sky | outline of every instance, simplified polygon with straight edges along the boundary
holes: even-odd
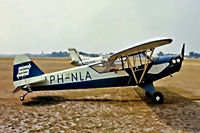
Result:
[[[43,51],[45,53],[50,53],[53,51],[65,51],[69,48],[77,48],[78,50],[90,53],[105,53],[118,51],[135,44],[135,43],[149,39],[159,37],[168,37],[173,39],[172,44],[163,46],[158,48],[157,52],[162,51],[165,53],[180,53],[183,42],[186,43],[186,51],[187,55],[191,51],[200,52],[200,0],[127,0],[0,0],[0,54],[10,54],[33,53],[39,54]]]

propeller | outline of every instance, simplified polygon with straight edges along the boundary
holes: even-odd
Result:
[[[184,59],[185,46],[185,43],[184,43],[182,48],[181,55],[182,59]]]

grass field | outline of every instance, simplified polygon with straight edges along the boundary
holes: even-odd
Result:
[[[1,58],[0,61],[0,126],[0,132],[26,132],[36,132],[40,131],[53,132],[57,131],[74,132],[101,132],[165,132],[200,132],[199,122],[200,124],[200,88],[199,90],[200,80],[199,76],[200,70],[200,60],[196,59],[186,59],[183,64],[181,71],[173,75],[173,77],[167,77],[155,82],[156,90],[161,91],[165,97],[164,105],[155,105],[151,104],[151,100],[145,98],[144,91],[136,87],[121,87],[84,90],[53,91],[51,92],[38,92],[30,93],[26,98],[24,102],[20,102],[19,98],[24,92],[19,92],[15,94],[12,94],[14,87],[12,83],[12,69],[13,59],[7,58]],[[69,59],[63,58],[33,58],[33,61],[46,73],[73,67],[72,65],[69,65]]]

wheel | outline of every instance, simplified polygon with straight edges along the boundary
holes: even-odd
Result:
[[[151,98],[153,96],[151,94],[145,91],[145,94],[146,98]]]
[[[163,104],[164,100],[164,95],[163,97],[162,93],[158,92],[155,92],[152,96],[152,100],[153,104]]]
[[[23,95],[22,97],[21,95],[20,100],[23,101],[24,99]]]

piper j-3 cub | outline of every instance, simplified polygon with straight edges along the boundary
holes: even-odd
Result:
[[[37,91],[46,91],[70,89],[79,89],[98,88],[107,87],[130,86],[138,86],[143,89],[146,93],[146,97],[151,97],[154,104],[162,104],[164,100],[163,96],[160,92],[156,92],[153,83],[155,81],[179,71],[181,67],[182,63],[184,59],[184,53],[185,45],[183,45],[182,51],[180,55],[161,56],[156,58],[151,58],[155,48],[164,45],[172,43],[172,39],[166,38],[158,38],[155,39],[139,43],[129,48],[123,50],[114,54],[108,58],[108,62],[101,66],[100,67],[98,63],[80,66],[56,72],[45,74],[32,61],[25,55],[17,55],[14,61],[13,81],[15,88],[14,93],[21,90],[28,92],[19,98],[24,101],[24,97],[30,92]],[[121,65],[120,63],[115,64],[116,60],[117,62],[121,61]]]

